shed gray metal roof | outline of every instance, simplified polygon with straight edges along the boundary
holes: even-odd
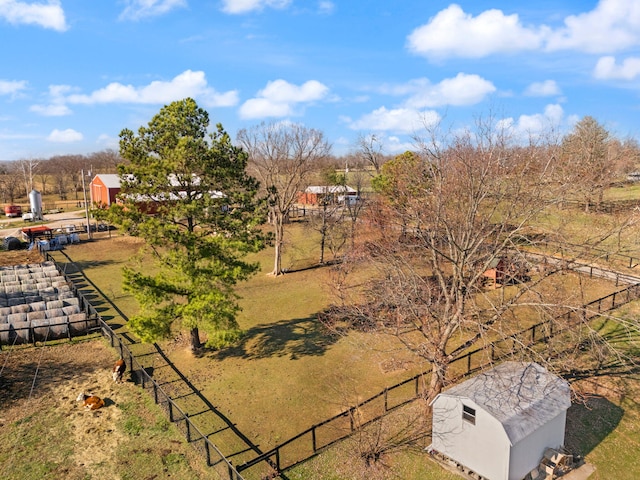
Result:
[[[108,188],[120,188],[120,177],[116,174],[99,174],[94,177],[94,179],[99,177],[103,184]]]
[[[512,446],[516,443],[569,408],[571,404],[569,383],[548,371],[537,363],[531,362],[505,362],[497,366],[445,391],[438,395],[470,399],[497,419],[503,426]]]

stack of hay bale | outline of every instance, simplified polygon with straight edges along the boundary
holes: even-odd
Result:
[[[0,267],[0,344],[28,343],[63,338],[84,333],[91,327],[96,326],[96,320],[90,321],[81,307],[80,299],[76,296],[71,287],[52,262],[46,263]]]

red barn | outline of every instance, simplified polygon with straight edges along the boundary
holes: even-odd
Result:
[[[356,190],[348,186],[336,185],[332,185],[328,186],[308,186],[304,192],[298,192],[297,203],[308,205],[318,205],[324,202],[331,204],[340,204],[345,203],[353,204],[358,198]]]
[[[90,184],[90,188],[91,204],[103,207],[107,207],[116,202],[116,196],[120,191],[120,177],[116,174],[99,174],[94,177]]]

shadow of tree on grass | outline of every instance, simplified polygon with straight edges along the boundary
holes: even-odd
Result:
[[[258,325],[245,331],[243,337],[237,345],[210,353],[211,357],[218,360],[235,357],[247,359],[254,359],[289,356],[291,360],[306,356],[316,356],[323,355],[331,345],[337,341],[338,337],[330,334],[315,317],[287,320],[283,320],[276,323]]]
[[[595,396],[588,398],[584,403],[572,404],[567,413],[565,446],[572,452],[584,456],[588,454],[597,446],[612,432],[616,429],[624,414],[623,409],[601,396]]]

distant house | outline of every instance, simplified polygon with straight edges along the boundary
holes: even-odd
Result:
[[[482,478],[490,480],[520,480],[539,466],[547,448],[559,449],[564,443],[566,412],[570,405],[570,390],[567,382],[549,372],[537,363],[505,362],[441,393],[433,401],[432,450]]]
[[[502,284],[505,276],[506,264],[505,260],[502,258],[494,258],[490,264],[488,269],[483,273],[483,277],[488,278],[488,284],[496,287]]]
[[[341,203],[352,203],[358,199],[357,191],[351,187],[339,185],[330,185],[328,186],[310,186],[306,188],[304,192],[299,192],[298,195],[297,203],[305,205],[319,205],[325,202],[332,204]]]
[[[121,192],[121,180],[119,175],[115,174],[100,174],[95,176],[90,185],[91,203],[102,208],[108,207],[112,204],[122,201],[116,197]],[[187,192],[181,190],[182,185],[178,178],[174,175],[170,175],[168,178],[170,186],[170,190],[165,193],[160,193],[148,196],[140,195],[134,197],[128,196],[126,198],[133,199],[140,209],[142,211],[148,214],[152,214],[156,213],[160,205],[173,202],[185,198]],[[208,192],[212,198],[224,198],[224,193],[217,191]],[[192,183],[197,186],[199,183],[199,177],[193,176]]]
[[[120,191],[120,177],[116,174],[97,174],[90,183],[90,196],[92,205],[97,205],[101,207],[107,207],[116,202],[116,196]]]

